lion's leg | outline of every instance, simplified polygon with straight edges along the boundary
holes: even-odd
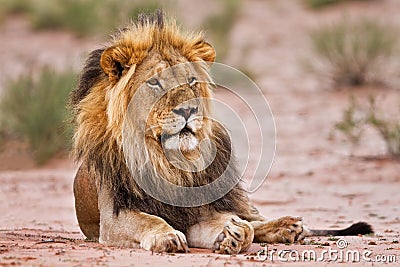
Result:
[[[254,221],[250,222],[254,229],[254,242],[279,243],[292,243],[303,238],[308,235],[308,230],[303,224],[302,219],[298,217],[293,217],[287,216],[271,221]]]
[[[281,243],[292,243],[298,240],[301,240],[310,235],[310,231],[304,226],[301,218],[297,217],[292,217],[288,216],[280,218],[276,220],[269,221],[259,214],[258,210],[249,202],[247,203],[248,207],[242,210],[245,210],[237,215],[245,220],[250,222],[254,229],[254,242]]]
[[[235,254],[246,251],[251,245],[254,235],[253,228],[249,222],[241,219],[237,216],[232,214],[222,214],[218,213],[208,220],[205,220],[193,226],[188,230],[187,235],[188,241],[190,246],[202,248],[213,249],[215,252],[220,253]]]
[[[171,227],[166,221],[159,217],[142,212],[130,210],[121,210],[118,215],[113,213],[113,207],[111,199],[104,191],[99,196],[100,218],[100,236],[99,241],[103,244],[115,246],[130,247],[140,247],[144,249],[159,252],[187,252],[189,251],[185,235],[181,232]]]
[[[242,219],[250,222],[253,221],[266,221],[266,220],[259,212],[257,208],[248,201],[248,202],[242,212],[236,214]]]
[[[98,207],[98,199],[95,178],[93,174],[91,174],[86,166],[82,165],[79,169],[77,173],[75,178],[73,187],[75,200],[75,206],[76,214],[78,221],[80,227],[85,236],[89,239],[95,240],[99,238],[99,229],[100,215]]]

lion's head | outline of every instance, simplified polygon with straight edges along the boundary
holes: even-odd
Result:
[[[146,139],[152,139],[160,144],[165,150],[175,150],[179,149],[185,153],[195,149],[201,138],[208,134],[211,128],[210,123],[207,119],[209,110],[208,100],[211,95],[206,69],[207,65],[200,62],[213,62],[215,58],[215,51],[205,40],[201,34],[183,33],[174,21],[165,21],[160,12],[153,16],[140,17],[138,22],[123,29],[115,37],[110,46],[103,50],[97,50],[92,53],[88,60],[78,87],[72,95],[72,102],[77,112],[77,123],[78,127],[75,136],[75,146],[78,150],[78,154],[86,154],[85,149],[87,140],[91,140],[92,145],[103,145],[103,149],[110,149],[115,145],[122,147],[123,122],[130,102],[139,89],[141,90],[140,101],[133,107],[137,123],[145,123],[146,127],[145,132]],[[196,61],[195,65],[185,64]],[[104,147],[105,142],[108,147]]]
[[[193,63],[181,55],[175,52],[175,56],[167,60],[160,55],[159,51],[150,51],[148,57],[136,68],[135,72],[139,73],[143,73],[142,78],[144,82],[134,89],[134,99],[131,98],[128,116],[132,116],[133,132],[136,132],[139,125],[144,126],[143,132],[137,133],[137,137],[144,136],[149,146],[154,140],[165,150],[179,150],[185,153],[189,153],[197,148],[200,140],[210,133],[211,122],[208,120],[210,107],[210,88],[207,76],[207,65],[200,62]],[[172,54],[175,51],[167,51]],[[131,79],[135,79],[134,74]],[[166,52],[167,48],[162,50]],[[168,48],[173,50],[173,47]]]

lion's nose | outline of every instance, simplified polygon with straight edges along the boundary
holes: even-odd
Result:
[[[198,108],[197,107],[193,108],[194,107],[188,107],[190,108],[185,108],[173,109],[173,112],[176,114],[183,116],[185,118],[186,122],[192,114],[196,114],[198,112]]]

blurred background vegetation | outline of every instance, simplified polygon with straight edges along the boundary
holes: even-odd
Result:
[[[331,6],[331,5],[338,4],[342,2],[357,1],[361,1],[359,2],[366,1],[371,1],[369,0],[305,0],[305,3],[310,7],[314,9],[318,9]]]
[[[36,75],[24,75],[13,81],[7,84],[7,90],[1,98],[0,114],[7,116],[2,116],[2,131],[28,142],[36,160],[40,164],[45,162],[56,153],[68,149],[71,142],[72,134],[72,129],[70,121],[68,121],[68,112],[66,108],[68,96],[75,83],[77,75],[71,70],[61,73],[56,73],[53,69],[45,68]]]
[[[384,112],[382,108],[378,107],[376,97],[371,95],[369,99],[368,103],[364,104],[359,101],[353,96],[351,96],[349,107],[343,111],[343,119],[335,124],[335,129],[342,134],[353,147],[353,148],[362,145],[360,141],[367,127],[371,128],[375,131],[385,144],[387,156],[392,157],[396,159],[400,159],[400,121],[399,119],[400,115],[398,112],[396,117],[391,118]]]
[[[34,29],[41,30],[49,29],[68,30],[82,37],[95,34],[104,33],[109,33],[114,29],[121,25],[121,22],[125,23],[131,18],[135,18],[141,12],[152,12],[158,8],[162,7],[161,2],[156,0],[140,1],[121,0],[117,1],[113,0],[101,0],[103,1],[92,0],[0,0],[1,12],[2,17],[12,14],[21,14],[26,15],[31,22]]]
[[[37,68],[32,65],[32,71],[17,77],[8,77],[0,96],[0,144],[12,138],[27,142],[37,162],[44,163],[55,154],[68,150],[71,138],[70,116],[65,104],[69,93],[75,85],[80,70],[71,66],[56,70],[50,66]],[[309,30],[309,46],[314,60],[310,63],[319,77],[323,77],[327,83],[332,82],[332,88],[338,88],[344,85],[352,90],[358,86],[374,82],[387,83],[385,76],[378,74],[398,52],[398,45],[396,29],[372,19],[361,17],[348,19],[344,14],[340,20],[327,24],[322,24]],[[22,17],[29,22],[32,31],[66,31],[81,39],[94,37],[102,40],[120,26],[135,18],[141,12],[152,12],[160,7],[172,14],[180,21],[189,14],[180,14],[177,8],[178,1],[144,0],[102,0],[0,0],[0,24],[15,16]],[[384,119],[376,113],[378,103],[371,100],[369,108],[358,120],[353,115],[361,109],[354,98],[343,112],[343,120],[332,126],[345,135],[352,144],[357,143],[363,127],[367,124],[376,128],[387,145],[388,154],[398,156],[400,144],[400,126],[392,119]],[[245,0],[215,0],[196,28],[204,30],[217,51],[217,61],[224,62],[227,58],[232,45],[230,35],[237,22],[242,16],[242,8]],[[375,0],[298,0],[308,12],[324,12],[325,8],[333,7],[350,2],[371,2]],[[244,61],[251,52],[251,46],[243,46],[235,66],[254,79],[254,72],[261,72]]]
[[[386,25],[381,25],[379,22],[365,18],[359,18],[356,20],[352,21],[344,17],[343,19],[335,23],[321,26],[311,32],[312,47],[323,67],[319,66],[321,71],[329,76],[334,82],[336,86],[346,85],[357,86],[370,82],[386,82],[383,80],[373,80],[382,77],[382,73],[378,73],[382,66],[387,62],[397,46],[396,32],[390,27]]]

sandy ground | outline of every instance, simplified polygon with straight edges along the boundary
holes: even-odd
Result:
[[[235,43],[226,62],[236,66],[244,64],[255,70],[256,80],[272,108],[277,128],[277,149],[274,163],[268,178],[256,192],[249,196],[266,217],[275,218],[287,215],[302,216],[306,224],[313,228],[343,228],[357,221],[366,221],[372,224],[376,233],[372,236],[346,237],[347,247],[339,250],[334,239],[324,238],[308,238],[305,244],[285,245],[269,244],[268,253],[283,250],[291,266],[303,266],[311,264],[305,260],[294,260],[288,257],[312,248],[318,257],[306,257],[314,263],[324,251],[338,250],[344,253],[355,249],[361,254],[371,251],[370,262],[362,258],[351,264],[358,266],[379,266],[379,255],[386,255],[387,266],[398,266],[400,259],[400,162],[381,156],[385,153],[384,145],[373,131],[367,133],[361,148],[353,149],[337,135],[332,134],[334,123],[340,119],[343,109],[348,106],[349,93],[345,90],[337,91],[329,90],[314,73],[307,72],[300,62],[308,56],[307,30],[321,23],[337,19],[344,14],[350,16],[365,15],[396,25],[400,29],[400,2],[394,0],[358,2],[331,8],[318,12],[308,11],[294,1],[267,1],[251,0],[244,3],[241,16],[232,33],[231,39]],[[190,254],[155,254],[137,249],[125,249],[109,247],[86,241],[80,231],[74,213],[72,183],[77,166],[69,159],[56,159],[41,167],[36,167],[23,147],[12,145],[4,146],[0,158],[0,266],[229,266],[278,266],[289,264],[275,255],[265,260],[258,258],[256,252],[264,248],[255,243],[248,253],[235,256],[216,255],[207,250],[192,249]],[[32,66],[49,64],[59,68],[68,63],[80,66],[84,53],[99,45],[101,41],[77,39],[68,34],[57,32],[31,32],[24,20],[13,18],[1,26],[0,67],[2,87],[7,77],[15,77]],[[398,89],[371,87],[354,89],[355,96],[366,100],[369,94],[376,94],[389,115],[398,105],[400,97]],[[342,266],[349,265],[326,255],[319,265]],[[246,47],[251,47],[244,60],[241,55]],[[226,97],[222,91],[215,94],[221,98]],[[364,158],[371,155],[377,157],[373,159]]]

